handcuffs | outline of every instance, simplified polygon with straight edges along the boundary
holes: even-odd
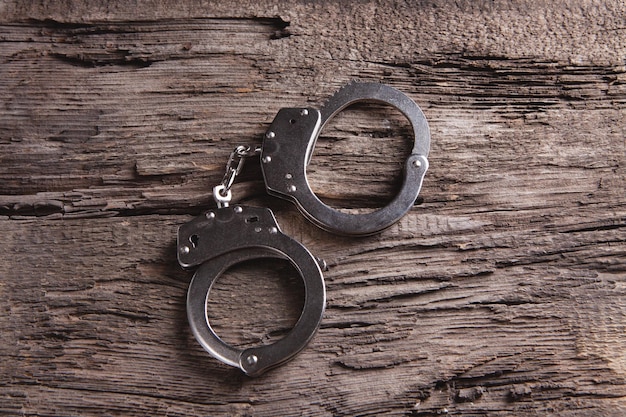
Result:
[[[291,359],[307,345],[318,329],[324,312],[326,296],[322,271],[323,261],[317,259],[299,242],[282,233],[271,210],[264,208],[230,204],[232,197],[231,187],[246,158],[259,156],[267,193],[294,203],[306,218],[327,231],[347,236],[364,236],[379,232],[392,225],[408,212],[417,198],[427,169],[430,135],[426,118],[417,104],[400,91],[382,84],[353,82],[343,87],[332,96],[321,110],[313,108],[281,108],[264,136],[262,146],[257,148],[238,146],[230,156],[224,178],[212,191],[217,207],[181,226],[178,231],[177,251],[179,264],[186,269],[199,267],[192,278],[187,295],[187,314],[191,329],[196,339],[207,352],[224,363],[239,368],[249,376],[257,376]],[[363,100],[389,104],[399,110],[410,121],[414,137],[414,146],[404,165],[402,189],[387,206],[373,212],[364,214],[351,214],[339,211],[326,205],[313,193],[307,180],[306,169],[321,131],[331,118],[350,105]],[[289,261],[303,278],[305,293],[304,307],[297,323],[285,337],[272,344],[243,350],[230,346],[219,338],[211,326],[206,307],[212,284],[229,268],[244,261],[264,258],[275,258]]]

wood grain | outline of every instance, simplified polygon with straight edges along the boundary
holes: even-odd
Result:
[[[242,2],[237,5],[185,0],[137,3],[78,0],[70,2],[0,2],[0,229],[3,258],[0,264],[0,414],[10,416],[87,415],[249,415],[366,416],[503,415],[621,416],[626,413],[626,71],[625,7],[623,2],[439,1],[399,2]],[[175,257],[176,227],[212,206],[209,189],[220,181],[228,154],[237,144],[256,144],[280,107],[320,106],[337,88],[353,79],[386,83],[408,94],[424,109],[432,132],[430,168],[414,210],[380,235],[357,239],[333,236],[312,226],[292,206],[265,195],[257,163],[248,163],[233,191],[238,202],[271,207],[283,230],[326,261],[327,309],[318,335],[294,361],[253,380],[209,357],[193,339],[186,321],[185,296],[191,273],[179,269]],[[313,189],[325,202],[344,210],[367,210],[384,205],[396,192],[403,158],[410,149],[406,121],[391,108],[366,104],[343,111],[323,133],[307,172]],[[293,270],[278,263],[247,264],[231,271],[216,284],[209,307],[220,336],[238,346],[251,346],[279,339],[298,318],[304,291]]]

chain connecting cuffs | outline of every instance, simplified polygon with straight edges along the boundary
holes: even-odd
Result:
[[[230,154],[226,167],[226,171],[221,183],[213,188],[213,196],[219,208],[228,207],[232,197],[231,188],[234,183],[236,177],[241,171],[244,165],[245,160],[261,153],[261,147],[252,148],[254,147],[239,145]]]

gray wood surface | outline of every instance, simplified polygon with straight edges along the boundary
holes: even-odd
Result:
[[[0,414],[10,416],[130,415],[349,416],[513,415],[624,416],[626,412],[626,7],[622,1],[488,1],[240,2],[233,4],[182,0],[155,2],[89,1],[24,2],[0,0],[0,380]],[[283,230],[327,262],[328,306],[318,335],[294,361],[253,380],[209,357],[194,340],[186,323],[185,296],[191,273],[179,269],[175,257],[176,227],[212,206],[210,188],[220,181],[228,154],[237,144],[256,144],[280,107],[319,106],[337,89],[352,79],[388,83],[409,95],[423,108],[433,133],[429,170],[417,206],[392,228],[370,238],[341,238],[315,228],[290,205],[265,195],[257,164],[249,164],[233,190],[236,201],[273,208]],[[384,205],[396,192],[402,161],[409,149],[406,121],[388,107],[361,105],[339,115],[318,143],[308,174],[316,194],[337,208],[367,210]],[[279,262],[245,263],[219,280],[208,304],[219,335],[236,346],[253,346],[279,339],[298,318],[304,290],[291,269]]]

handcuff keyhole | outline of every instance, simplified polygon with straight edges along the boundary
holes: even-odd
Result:
[[[255,223],[259,221],[259,217],[257,216],[253,216],[245,219],[246,223]]]
[[[290,124],[294,124],[298,121],[295,119],[290,119],[289,122]]]
[[[194,249],[195,248],[196,248],[198,244],[199,240],[199,236],[195,234],[194,234],[189,237],[190,244],[191,243]]]

